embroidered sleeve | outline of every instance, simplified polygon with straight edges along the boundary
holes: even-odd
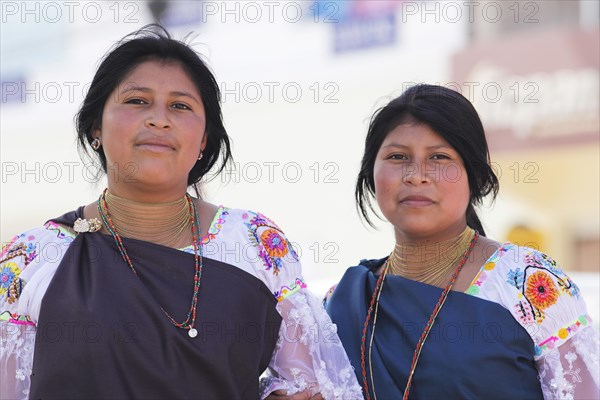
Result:
[[[571,338],[560,345],[548,351],[537,362],[542,389],[545,399],[600,399],[599,378],[599,359],[598,350],[600,345],[598,333],[592,326],[586,326]]]
[[[39,253],[39,248],[36,244],[36,237],[32,232],[13,237],[8,243],[3,244],[0,256],[0,399],[24,399],[28,397],[35,336],[35,325],[31,320],[28,314],[21,312],[19,305],[19,299],[27,282],[24,271],[28,268]]]
[[[270,289],[278,302],[277,309],[283,319],[277,343],[265,377],[261,380],[261,399],[273,392],[282,389],[289,395],[309,389],[312,394],[321,393],[324,399],[362,399],[362,392],[337,333],[337,326],[331,322],[320,301],[308,290],[302,276],[299,259],[291,244],[276,224],[262,214],[249,213],[244,218],[250,241],[255,247],[258,254],[256,266],[257,274]]]
[[[33,229],[23,234],[13,237],[8,243],[3,244],[0,256],[0,399],[15,399],[28,398],[35,343],[36,325],[43,296],[68,247],[73,240],[73,235],[67,229],[49,221],[45,226]]]
[[[538,369],[545,399],[577,399],[600,398],[598,358],[599,346],[598,333],[592,325],[591,319],[587,313],[585,303],[576,284],[569,278],[555,261],[543,253],[532,251],[524,257],[524,264],[521,296],[518,306],[522,315],[527,315],[531,320],[530,326],[538,326],[533,335]]]
[[[593,326],[584,301],[577,286],[554,260],[547,255],[536,250],[507,243],[502,246],[488,261],[482,268],[467,291],[467,293],[499,303],[509,310],[522,327],[529,333],[534,345],[534,357],[539,373],[539,377],[545,399],[577,399],[600,398],[598,391],[598,354],[599,350],[598,333]]]
[[[554,260],[545,254],[535,250],[516,246],[517,251],[515,255],[521,261],[508,271],[506,278],[508,283],[517,289],[518,294],[513,313],[530,334],[534,342],[535,359],[538,367],[540,379],[545,399],[555,399],[598,398],[598,335],[587,312],[585,303],[577,286]]]

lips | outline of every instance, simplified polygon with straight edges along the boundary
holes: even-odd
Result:
[[[135,145],[140,148],[151,151],[156,151],[161,152],[168,151],[172,151],[176,150],[176,147],[172,140],[167,139],[169,138],[157,137],[153,137],[138,141]]]
[[[400,203],[406,206],[413,207],[425,207],[431,205],[435,203],[433,200],[426,196],[420,195],[408,195],[400,200]]]

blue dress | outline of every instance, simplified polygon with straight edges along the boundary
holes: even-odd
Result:
[[[528,331],[500,304],[463,293],[451,291],[425,343],[414,374],[410,394],[410,399],[539,399],[543,397],[535,361],[535,346]],[[399,276],[388,275],[384,282],[377,317],[376,331],[372,346],[371,365],[374,383],[370,379],[368,352],[372,329],[372,315],[366,342],[366,368],[371,399],[375,388],[377,399],[402,399],[416,344],[442,292],[441,288],[409,280]],[[338,333],[354,368],[359,382],[363,382],[361,366],[361,339],[365,318],[378,277],[373,272],[384,263],[383,259],[367,261],[348,269],[327,302],[327,310],[338,327]]]

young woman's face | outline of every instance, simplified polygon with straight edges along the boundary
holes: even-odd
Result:
[[[180,65],[172,62],[148,61],[137,66],[115,89],[106,101],[103,112],[101,128],[94,132],[94,137],[100,137],[107,162],[108,187],[113,193],[125,196],[134,192],[148,192],[163,193],[164,201],[181,196],[186,192],[188,175],[198,158],[206,143],[205,127],[206,121],[204,106],[197,88]]]
[[[375,196],[382,214],[395,226],[396,236],[404,240],[419,239],[443,240],[460,234],[466,226],[466,210],[469,203],[470,193],[467,174],[461,157],[445,140],[425,124],[401,124],[389,133],[379,149],[374,166]]]

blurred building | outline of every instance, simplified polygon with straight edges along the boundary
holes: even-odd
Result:
[[[599,188],[600,176],[599,63],[599,1],[573,1],[506,2],[484,1],[473,12],[473,22],[468,25],[468,45],[453,56],[453,83],[473,102],[482,118],[489,142],[493,164],[501,179],[501,194],[498,209],[490,212],[490,220],[500,225],[504,239],[539,248],[553,255],[567,270],[598,271],[600,263]]]

